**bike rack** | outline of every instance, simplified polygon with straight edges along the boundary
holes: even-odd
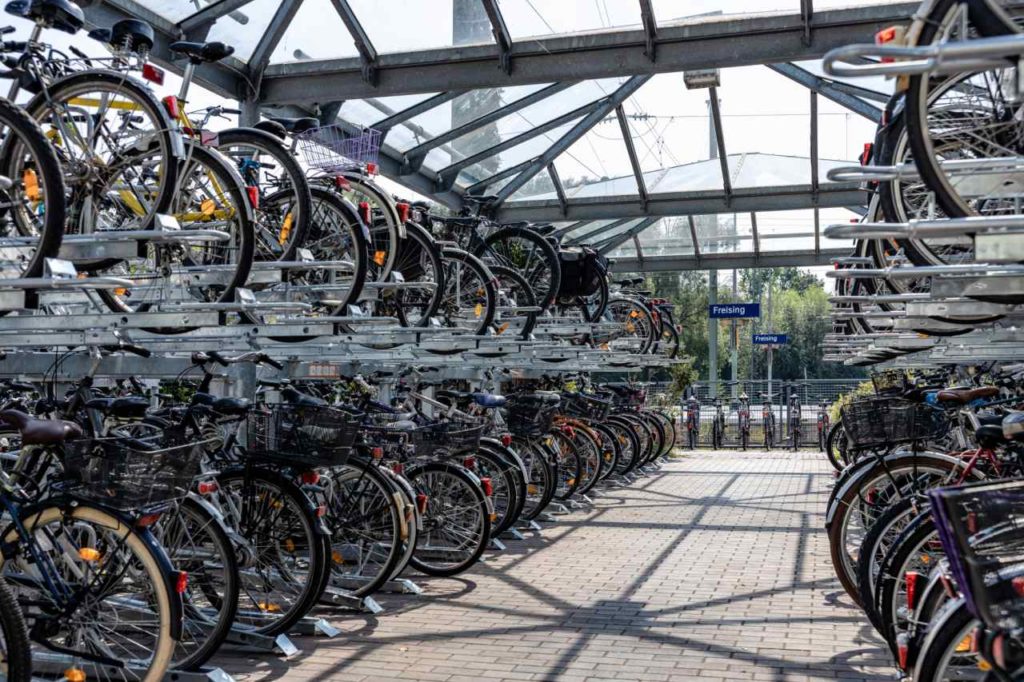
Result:
[[[839,77],[884,76],[896,76],[926,74],[950,74],[1004,68],[1008,68],[1007,59],[1016,57],[1024,53],[1024,35],[1010,35],[912,47],[889,45],[857,44],[833,49],[826,54],[823,60],[823,69],[826,74]],[[864,63],[870,60],[880,63]]]

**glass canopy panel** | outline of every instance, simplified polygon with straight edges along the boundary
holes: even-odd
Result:
[[[600,196],[638,196],[637,180],[633,177],[627,150],[623,141],[620,128],[614,114],[600,122],[555,159],[554,163],[568,198],[580,198]]]
[[[493,156],[470,166],[460,172],[457,182],[461,185],[471,185],[494,174],[540,155],[566,133],[571,129],[576,122],[572,121],[517,145],[499,155]],[[533,193],[525,195],[530,196],[539,193],[543,195],[553,195],[553,187],[540,185]],[[548,176],[547,172],[543,174],[544,178]],[[539,184],[544,180],[537,180]],[[489,191],[495,191],[493,187]]]
[[[270,63],[281,63],[320,59],[356,57],[358,52],[348,31],[330,0],[305,0],[300,6],[271,56]]]
[[[244,61],[248,60],[269,26],[277,9],[281,5],[280,0],[254,0],[237,11],[217,19],[206,38],[209,41],[220,41],[235,48],[234,57]]]
[[[134,0],[137,4],[156,13],[160,16],[174,23],[178,23],[209,5],[214,4],[215,0]],[[241,15],[244,15],[245,6],[236,11]]]
[[[636,247],[632,239],[625,242],[618,246],[606,255],[612,259],[632,259],[637,257]],[[613,277],[620,277],[623,273],[612,271]],[[648,255],[645,249],[644,256]]]
[[[720,215],[701,216],[699,220],[695,220],[697,234],[702,254],[753,252],[752,235],[749,224],[745,224],[734,214],[718,214]]]
[[[547,86],[549,84],[533,84],[529,85],[494,88],[488,88],[470,91],[414,117],[403,125],[412,128],[419,128],[418,135],[425,141],[501,108]],[[494,136],[501,123],[493,123],[484,126],[458,139],[452,149],[460,149],[471,146],[472,140],[478,138],[483,141],[490,139],[496,144],[499,140],[494,140]],[[468,156],[480,150],[464,152]]]
[[[593,221],[589,221],[577,228],[569,232],[564,237],[569,240],[573,240],[596,231],[605,227],[616,221],[612,220],[597,220]]]
[[[490,24],[482,3],[476,0],[349,0],[349,4],[374,47],[379,53],[383,54],[476,44],[493,44],[494,40]]]
[[[692,255],[694,251],[688,218],[684,216],[665,218],[644,230],[639,237],[642,249],[645,257],[683,255]],[[693,216],[696,224],[715,219],[715,216]]]
[[[339,111],[338,118],[361,127],[370,127],[373,123],[388,115],[378,106],[374,106],[371,100],[346,100],[342,105]],[[387,139],[389,143],[391,142],[390,135]]]
[[[644,218],[639,218],[630,220],[607,231],[582,240],[583,243],[592,244],[597,244],[622,235],[642,222]]]
[[[639,6],[635,0],[560,0],[554,1],[524,0],[499,0],[499,7],[513,41],[523,38],[596,31],[614,28],[636,28],[642,26]]]

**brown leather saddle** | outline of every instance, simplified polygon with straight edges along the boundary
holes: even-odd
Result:
[[[79,425],[69,421],[38,419],[18,410],[9,409],[0,411],[0,419],[18,429],[23,445],[54,445],[81,437],[84,433]]]

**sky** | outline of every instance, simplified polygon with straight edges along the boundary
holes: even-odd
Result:
[[[723,69],[719,94],[727,154],[764,153],[803,157],[810,155],[810,91],[763,66]],[[708,90],[686,90],[681,73],[655,75],[624,104],[642,168],[646,172],[709,158]],[[557,33],[640,27],[639,7],[635,0],[498,0],[513,41],[520,42]],[[377,50],[382,53],[452,45],[452,0],[349,0],[352,7]],[[305,0],[271,58],[271,64],[310,58],[354,57],[358,53],[329,0]],[[618,123],[613,116],[600,123],[554,162],[562,180],[572,183],[632,174]],[[822,97],[818,98],[819,153],[820,159],[854,160],[874,134],[874,124]],[[504,140],[613,91],[624,78],[585,82],[500,120],[493,131]],[[654,15],[660,25],[706,13],[799,12],[799,0],[653,0]],[[249,56],[278,4],[278,0],[255,0],[214,24],[208,38],[232,44],[241,58]],[[397,129],[390,134],[388,142],[404,150],[451,126],[453,104],[447,103],[412,120],[417,130]],[[814,222],[810,210],[759,214],[761,233],[806,231]],[[572,126],[573,121],[501,156],[502,169],[538,154]],[[208,0],[140,0],[142,4],[173,21],[180,21]],[[384,117],[380,110],[358,101],[346,102],[342,115],[363,125]],[[93,55],[102,55],[103,47],[81,34],[73,37],[50,31],[46,38],[59,47],[71,43]],[[866,4],[879,4],[879,0],[814,0],[815,11]],[[223,100],[194,87],[189,108],[200,108]],[[426,168],[437,169],[453,161],[451,153],[440,148],[427,157]],[[510,102],[544,85],[504,88],[499,101]],[[428,95],[381,98],[379,103],[398,110]],[[857,80],[857,85],[888,93],[892,84],[878,78]],[[840,209],[823,212],[822,223],[846,221],[853,215]],[[176,91],[179,80],[170,75],[160,94]],[[740,231],[749,234],[749,216],[739,216]],[[24,36],[29,29],[28,22],[12,19]],[[459,149],[473,149],[473,140],[460,140]],[[803,67],[820,74],[819,63],[804,63]],[[395,192],[408,196],[409,191],[393,185]],[[781,249],[789,248],[789,240],[776,244]]]

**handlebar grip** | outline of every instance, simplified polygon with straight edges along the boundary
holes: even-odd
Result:
[[[279,370],[284,370],[284,365],[280,362],[269,356],[265,354],[262,354],[259,359],[259,361],[269,365]]]
[[[229,362],[221,355],[216,351],[210,351],[206,354],[210,359],[225,367],[229,366]]]
[[[235,109],[225,108],[221,108],[222,113],[228,114],[241,115],[241,110]]]

